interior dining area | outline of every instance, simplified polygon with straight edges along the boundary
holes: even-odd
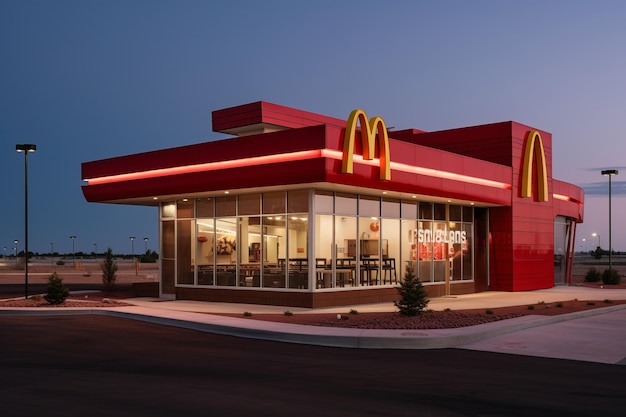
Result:
[[[185,198],[160,205],[164,277],[171,273],[177,287],[216,288],[294,292],[321,292],[397,286],[402,280],[407,266],[411,265],[424,285],[473,281],[475,267],[473,254],[475,207],[309,189],[297,190],[197,198]]]

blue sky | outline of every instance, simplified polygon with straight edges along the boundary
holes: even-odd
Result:
[[[130,236],[136,236],[135,252],[144,251],[143,237],[149,237],[148,248],[157,249],[158,218],[156,208],[86,203],[81,192],[80,166],[82,162],[223,138],[210,130],[212,110],[260,100],[268,101],[344,119],[354,107],[384,117],[387,124],[398,129],[412,127],[430,131],[510,120],[514,120],[553,133],[553,177],[576,184],[587,190],[585,223],[578,227],[577,249],[592,249],[598,242],[590,233],[598,232],[603,248],[608,246],[608,181],[599,171],[609,168],[621,170],[613,180],[613,248],[626,251],[626,227],[622,219],[626,208],[626,24],[626,2],[618,1],[358,1],[191,1],[187,0],[63,1],[0,0],[0,185],[4,199],[0,219],[0,246],[12,251],[14,238],[23,245],[24,157],[14,151],[17,143],[36,143],[39,150],[29,156],[29,250],[48,253],[53,242],[55,251],[71,252],[71,235],[76,235],[76,250],[89,252],[110,247],[116,252],[131,252]]]

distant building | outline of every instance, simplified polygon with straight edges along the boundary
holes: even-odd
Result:
[[[82,163],[83,192],[87,201],[160,207],[160,296],[181,299],[313,307],[389,301],[397,297],[396,285],[402,280],[407,264],[412,264],[431,297],[493,290],[518,291],[547,288],[570,281],[576,224],[583,221],[584,196],[581,188],[552,178],[552,134],[513,121],[434,132],[415,130],[388,131],[382,118],[367,118],[362,110],[354,111],[346,121],[265,102],[256,102],[213,112],[213,130],[236,136],[229,139]]]

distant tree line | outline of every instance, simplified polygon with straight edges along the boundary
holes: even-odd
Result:
[[[50,257],[70,259],[74,258],[78,259],[101,258],[105,257],[106,252],[102,253],[96,253],[94,252],[88,253],[80,251],[73,253],[68,253],[62,254],[58,252],[50,253],[42,253],[29,251],[29,259]],[[142,263],[155,263],[159,258],[158,252],[148,250],[143,254],[135,254],[134,256],[131,254],[113,254],[114,259],[131,259],[136,258]],[[25,254],[23,250],[17,253],[17,259],[18,258],[24,258]],[[16,255],[12,253],[6,255],[6,258],[15,259]],[[5,255],[0,252],[0,258],[3,258]]]

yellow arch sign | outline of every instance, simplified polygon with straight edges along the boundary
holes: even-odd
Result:
[[[345,133],[343,146],[342,173],[353,173],[353,159],[356,128],[357,120],[360,124],[363,153],[363,159],[368,160],[374,159],[375,151],[375,138],[378,137],[378,142],[380,165],[380,180],[391,180],[388,132],[384,120],[380,117],[376,116],[368,120],[365,111],[358,109],[351,112],[347,124]]]
[[[546,162],[544,149],[540,133],[536,129],[528,132],[524,149],[524,160],[521,173],[522,179],[521,197],[532,197],[533,157],[536,161],[537,169],[538,201],[544,202],[548,202],[548,187]]]

